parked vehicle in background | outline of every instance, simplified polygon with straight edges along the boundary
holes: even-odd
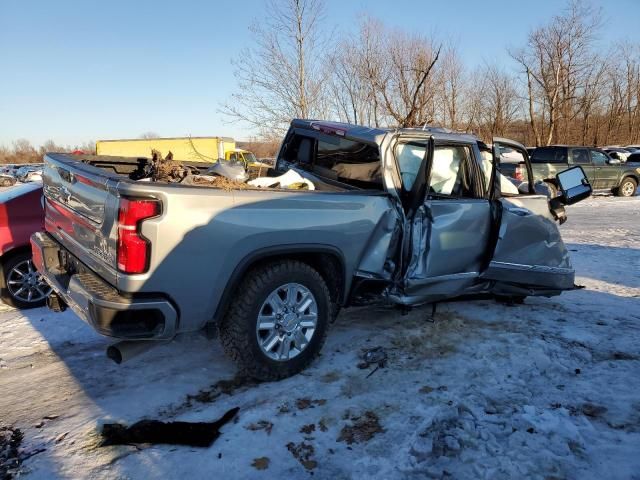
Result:
[[[0,174],[0,186],[5,187],[11,186],[15,184],[17,180],[14,175],[4,174]]]
[[[38,165],[28,165],[18,168],[15,175],[18,181],[25,183],[38,181],[42,181],[42,164]]]
[[[30,308],[44,305],[47,296],[51,289],[38,273],[33,265],[32,256],[29,240],[32,234],[44,229],[44,214],[42,200],[42,183],[34,183],[20,184],[0,193],[0,296],[5,303],[18,308]]]
[[[557,194],[558,186],[555,178],[557,173],[575,165],[581,165],[595,192],[610,192],[619,196],[633,196],[640,182],[640,166],[629,161],[625,162],[609,157],[603,150],[588,147],[555,145],[551,146],[539,147],[534,151],[530,161],[535,181],[543,181],[548,187],[553,197]],[[501,173],[520,180],[525,172],[525,164],[523,162],[515,166],[507,164],[501,166]]]
[[[608,154],[612,158],[620,160],[622,162],[626,162],[629,156],[632,152],[630,150],[620,147],[603,147],[602,150]]]
[[[253,153],[236,147],[235,139],[228,137],[177,137],[175,138],[127,139],[119,140],[100,140],[96,142],[96,154],[101,155],[131,157],[151,157],[152,150],[158,150],[164,157],[171,151],[175,160],[198,162],[217,162],[218,160],[237,161],[247,165],[255,163],[256,159]]]
[[[637,153],[640,152],[640,145],[629,145],[627,146],[623,147],[633,153]]]
[[[640,150],[639,152],[630,154],[628,158],[627,157],[627,162],[631,164],[640,164]]]
[[[118,362],[178,333],[208,328],[219,332],[225,350],[248,374],[268,381],[292,375],[306,367],[322,348],[329,326],[341,307],[384,301],[403,308],[469,294],[487,293],[517,299],[527,296],[552,296],[574,288],[574,272],[555,221],[564,219],[563,203],[570,204],[591,194],[580,168],[568,171],[562,197],[551,200],[530,188],[525,192],[501,193],[498,171],[485,171],[477,137],[436,129],[379,129],[322,121],[294,120],[283,142],[271,177],[300,176],[311,189],[249,188],[244,183],[233,190],[137,179],[138,159],[47,154],[44,175],[45,231],[32,235],[34,261],[55,291],[48,304],[58,310],[69,307],[102,334],[126,340],[109,348],[108,355]],[[523,145],[497,138],[493,145],[525,152]],[[499,166],[500,154],[490,164]]]

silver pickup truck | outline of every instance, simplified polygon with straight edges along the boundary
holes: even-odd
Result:
[[[574,288],[574,271],[556,224],[564,206],[590,195],[590,188],[580,171],[569,171],[560,197],[550,203],[546,195],[537,194],[533,186],[505,191],[498,152],[488,162],[480,153],[477,137],[438,129],[379,129],[321,121],[294,120],[281,146],[271,177],[293,170],[312,183],[314,189],[248,188],[228,190],[190,184],[134,180],[149,159],[46,154],[44,171],[45,231],[32,236],[34,263],[54,291],[47,304],[58,311],[68,306],[101,334],[123,340],[107,351],[118,362],[160,341],[169,340],[179,333],[204,329],[219,333],[226,352],[250,375],[267,380],[287,377],[305,368],[318,353],[340,308],[381,300],[404,308],[465,295],[488,294],[515,299],[536,295],[551,296]],[[502,143],[523,151],[521,144],[494,139],[494,148]]]

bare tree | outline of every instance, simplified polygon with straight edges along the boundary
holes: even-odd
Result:
[[[234,64],[238,90],[232,95],[232,99],[221,107],[221,111],[232,121],[242,121],[259,130],[271,132],[284,130],[292,117],[308,118],[322,115],[323,84],[327,74],[324,64],[325,55],[321,48],[321,24],[323,20],[324,0],[271,0],[266,9],[266,15],[250,27],[251,36],[255,41],[255,46],[245,50]]]
[[[160,138],[160,135],[155,132],[151,131],[149,131],[144,133],[139,136],[140,139],[151,139]]]
[[[564,14],[556,16],[547,24],[532,31],[529,36],[527,46],[520,50],[511,52],[511,56],[522,66],[527,78],[527,84],[529,108],[529,120],[535,135],[537,143],[542,143],[542,132],[538,132],[535,117],[546,118],[546,134],[543,142],[548,145],[561,135],[566,138],[568,129],[573,127],[575,118],[578,114],[580,104],[578,97],[582,94],[590,74],[590,69],[596,60],[593,54],[593,47],[597,32],[601,24],[599,12],[579,0],[571,0]]]
[[[442,88],[443,124],[448,127],[454,129],[458,128],[461,122],[463,111],[463,98],[465,94],[465,69],[463,64],[459,57],[457,50],[454,45],[448,45],[443,53],[442,70]]]

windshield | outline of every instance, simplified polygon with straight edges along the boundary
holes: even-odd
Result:
[[[256,158],[254,154],[250,152],[245,152],[244,155],[245,161],[249,163],[253,163],[256,162]]]

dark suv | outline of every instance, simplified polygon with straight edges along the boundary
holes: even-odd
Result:
[[[530,159],[535,179],[545,181],[554,195],[557,188],[555,177],[557,173],[575,165],[580,165],[584,171],[592,186],[594,191],[610,191],[616,195],[629,197],[634,195],[640,180],[640,164],[628,162],[624,163],[617,159],[613,159],[602,150],[595,148],[576,146],[546,146],[535,149]]]

